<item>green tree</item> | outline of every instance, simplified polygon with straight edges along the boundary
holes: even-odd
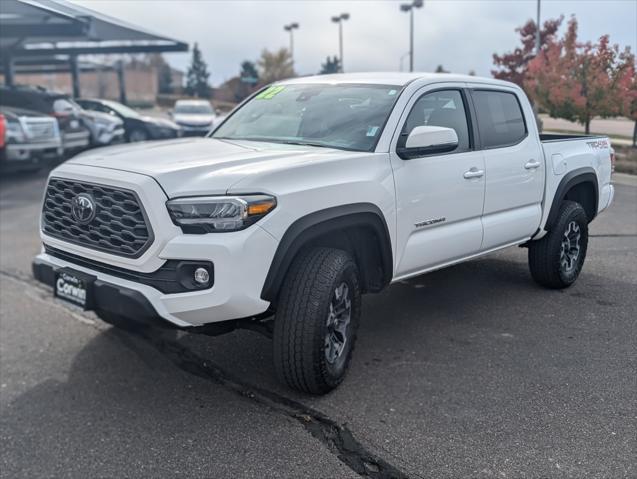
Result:
[[[252,93],[254,92],[259,82],[259,74],[256,66],[254,62],[246,60],[242,62],[238,80],[233,90],[234,101],[240,102]]]
[[[186,92],[190,95],[202,98],[208,98],[210,95],[210,87],[208,83],[210,74],[206,63],[203,59],[202,55],[197,43],[194,43],[193,53],[190,65],[187,72],[186,83]]]
[[[319,74],[330,74],[339,73],[341,70],[341,66],[339,58],[336,56],[331,57],[327,56],[325,62],[321,64],[321,69]]]
[[[251,61],[246,60],[241,63],[240,78],[243,83],[250,85],[254,85],[258,84],[259,80],[259,74],[255,63]]]
[[[296,76],[293,66],[293,61],[290,53],[286,48],[282,48],[275,52],[271,52],[266,49],[263,50],[258,64],[261,82],[267,84],[276,81]]]

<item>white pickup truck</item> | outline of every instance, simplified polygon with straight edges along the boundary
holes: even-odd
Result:
[[[103,320],[122,327],[137,321],[215,335],[239,327],[258,329],[273,337],[273,357],[277,376],[291,387],[313,394],[325,393],[341,383],[350,362],[362,308],[361,294],[377,292],[395,282],[514,245],[527,246],[531,275],[539,284],[551,288],[569,287],[579,276],[586,255],[588,224],[613,201],[612,152],[606,137],[539,135],[530,103],[521,89],[510,83],[473,76],[375,73],[304,77],[276,83],[257,93],[234,110],[208,137],[117,146],[83,154],[55,169],[48,180],[41,217],[42,252],[34,259],[34,277],[54,287],[55,296],[96,312]]]

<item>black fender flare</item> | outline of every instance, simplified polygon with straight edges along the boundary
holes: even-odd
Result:
[[[544,228],[547,232],[555,220],[558,214],[560,206],[568,191],[573,187],[582,183],[590,183],[594,186],[595,196],[594,201],[595,209],[592,217],[590,221],[596,216],[599,205],[599,186],[596,171],[591,167],[582,167],[569,172],[564,177],[560,182],[556,190],[550,210]]]
[[[298,219],[290,225],[280,241],[266,277],[260,298],[271,302],[275,301],[286,274],[293,260],[303,246],[314,239],[331,232],[343,230],[347,228],[362,226],[372,229],[379,239],[381,257],[383,268],[383,279],[384,285],[389,284],[393,275],[393,255],[389,231],[383,213],[376,205],[369,203],[355,203],[324,209],[311,213]]]

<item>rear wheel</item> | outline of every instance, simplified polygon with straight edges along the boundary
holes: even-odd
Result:
[[[574,283],[580,274],[586,256],[588,239],[588,219],[584,209],[579,203],[571,201],[564,201],[560,208],[557,218],[550,230],[542,239],[530,243],[528,256],[530,269],[532,276],[537,283],[548,288],[559,289],[568,287]]]
[[[341,383],[347,371],[354,347],[361,309],[361,295],[357,266],[349,254],[341,250],[326,248],[316,248],[302,255],[295,260],[283,284],[274,325],[274,361],[276,373],[280,380],[292,388],[311,394],[325,394]]]

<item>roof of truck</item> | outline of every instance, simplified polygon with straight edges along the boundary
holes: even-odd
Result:
[[[351,73],[318,75],[302,77],[298,77],[282,81],[279,83],[291,84],[324,83],[356,83],[403,86],[413,81],[422,79],[432,83],[445,82],[458,82],[487,83],[491,85],[516,86],[512,83],[491,78],[457,74],[446,73],[404,72],[361,72],[359,73]]]

